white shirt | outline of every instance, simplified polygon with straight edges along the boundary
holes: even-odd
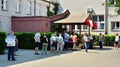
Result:
[[[41,33],[40,35],[40,33],[36,33],[34,37],[35,42],[40,42]]]
[[[91,34],[89,37],[90,40],[93,40],[93,38]]]
[[[83,39],[86,43],[88,41],[88,37],[86,36],[84,36]]]
[[[7,46],[15,46],[15,42],[16,36],[15,38],[14,34],[9,34],[9,36],[8,34],[5,40],[5,41],[7,44]]]
[[[115,39],[115,41],[119,41],[119,36],[116,36]]]

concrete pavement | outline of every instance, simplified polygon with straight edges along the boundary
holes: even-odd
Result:
[[[56,54],[50,54],[50,52],[46,55],[34,55],[34,51],[32,50],[19,50],[19,53],[18,51],[19,56],[16,56],[17,60],[18,61],[7,61],[7,57],[6,53],[5,55],[0,55],[0,67],[120,67],[120,50],[113,50],[113,47],[104,47],[104,49],[93,49],[88,51],[90,52],[86,53],[84,49],[79,51],[66,51],[61,54],[60,53]]]

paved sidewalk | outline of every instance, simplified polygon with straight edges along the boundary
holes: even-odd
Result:
[[[0,55],[0,67],[120,67],[120,50],[113,50],[113,48],[111,47],[105,47],[105,48],[101,50],[102,49],[93,49],[88,51],[90,52],[86,53],[84,49],[79,51],[66,51],[61,54],[60,53],[56,54],[52,54],[48,53],[47,55],[37,55],[39,56],[34,55],[34,51],[32,50],[19,50],[19,56],[16,56],[17,60],[18,61],[7,61],[7,57],[6,53],[5,55]]]

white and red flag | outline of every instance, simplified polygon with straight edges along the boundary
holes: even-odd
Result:
[[[86,22],[87,26],[92,27],[93,27],[93,23],[92,20],[86,20]]]
[[[97,22],[93,22],[92,20],[86,20],[86,25],[90,27],[94,27],[92,28],[97,29]]]

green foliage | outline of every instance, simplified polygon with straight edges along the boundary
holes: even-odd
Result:
[[[4,32],[0,32],[0,54],[3,54],[5,50],[6,46],[5,39],[6,37],[6,33]]]
[[[118,7],[114,10],[120,15],[120,7]]]
[[[98,44],[99,46],[99,35],[93,35],[93,45],[97,46]]]
[[[118,12],[116,13],[120,15],[120,0],[110,0],[109,3],[110,5],[114,5],[116,7],[115,11]]]
[[[28,32],[24,32],[22,33],[15,33],[15,34],[17,37],[19,44],[19,48],[24,49],[34,49],[35,41],[34,42],[34,37],[35,33]],[[40,51],[42,48],[42,41],[43,43],[42,38],[44,34],[44,32],[39,33],[41,34],[41,43],[39,47]],[[46,35],[48,38],[49,40],[52,33],[53,34],[52,32],[47,32]],[[50,49],[49,45],[48,48],[49,49]]]
[[[50,6],[47,6],[47,16],[50,17],[48,16],[53,16],[55,14],[51,11],[50,10]]]
[[[55,16],[57,13],[59,4],[57,3],[52,4],[54,5],[54,10],[53,8],[54,11]]]
[[[56,31],[59,32],[59,24],[53,23],[51,25],[51,30],[52,32]]]
[[[22,33],[15,33],[16,36],[18,40],[19,46],[19,48],[26,49],[33,49],[34,47],[35,42],[34,41],[34,33],[26,32]]]
[[[104,45],[107,46],[113,46],[114,44],[115,35],[105,35]],[[99,35],[93,35],[93,44],[95,45],[99,45]]]
[[[59,4],[57,3],[49,2],[49,6],[47,6],[47,16],[49,17],[50,16],[57,15],[58,8]],[[54,6],[53,11],[55,12],[50,11],[50,5],[51,4]]]
[[[82,43],[81,43],[77,46],[80,47],[82,50],[84,48],[84,44]]]
[[[104,45],[105,44],[107,46],[113,46],[114,45],[115,35],[105,35]]]
[[[109,0],[109,4],[114,5],[114,0]]]

